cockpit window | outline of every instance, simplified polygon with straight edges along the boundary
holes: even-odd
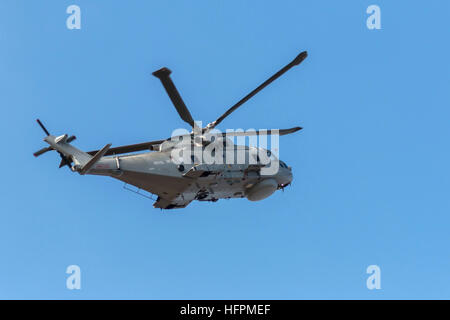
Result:
[[[279,163],[280,161],[280,166],[283,168],[287,168],[287,166],[284,162],[280,160]]]

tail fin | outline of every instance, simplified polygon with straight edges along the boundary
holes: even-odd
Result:
[[[70,167],[72,171],[77,171],[81,174],[87,173],[101,158],[107,152],[111,145],[110,143],[104,147],[93,156],[71,145],[70,142],[77,138],[74,136],[69,136],[66,134],[59,136],[52,136],[39,120],[36,120],[43,130],[47,135],[43,140],[49,144],[49,147],[44,148],[34,153],[34,156],[39,156],[46,152],[53,150],[57,151],[60,154],[61,158],[60,168],[66,165]]]
[[[80,168],[87,164],[91,160],[92,156],[83,151],[78,149],[67,142],[68,136],[66,134],[57,137],[50,135],[44,138],[44,141],[48,143],[51,149],[59,152],[62,157],[62,161],[67,161],[68,159],[71,163],[73,160],[74,164],[73,169]],[[60,163],[63,165],[68,164],[66,163]]]

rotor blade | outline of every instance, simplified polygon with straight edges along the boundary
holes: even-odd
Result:
[[[288,64],[259,86],[231,107],[220,117],[209,125],[208,128],[213,128],[221,122],[229,115],[243,104],[250,99],[259,92],[290,69],[295,66],[300,64],[307,56],[307,52],[305,51],[298,55],[295,59]]]
[[[303,129],[302,127],[293,127],[295,128],[285,129],[279,129],[259,130],[243,132],[239,132],[221,133],[222,136],[244,136],[265,135],[277,135],[281,136],[293,133]]]
[[[60,152],[58,151],[59,154],[61,158],[61,162],[60,163],[59,168],[61,168],[66,165],[69,167],[70,167],[71,161],[72,163],[71,159],[70,159]]]
[[[63,158],[62,158],[59,165],[59,168],[61,168],[66,165],[67,165],[67,161]]]
[[[37,157],[49,151],[53,150],[53,148],[51,147],[47,147],[43,148],[32,154],[36,157]]]
[[[69,143],[75,140],[76,140],[76,136],[72,136],[74,135],[71,136],[66,139],[66,143]]]
[[[220,136],[224,137],[229,136],[229,137],[236,136],[244,136],[267,135],[277,135],[281,136],[293,133],[303,129],[302,127],[295,127],[287,129],[274,129],[260,130],[256,130],[243,132],[235,131],[237,132],[215,133],[208,133],[203,136],[199,136],[203,139],[209,139],[214,136]],[[190,137],[192,139],[196,138],[195,134],[188,134],[186,135],[176,136],[168,139],[168,141],[172,140],[173,141],[177,141],[177,139]]]
[[[41,122],[38,118],[37,120],[36,120],[39,125],[46,134],[48,137],[50,134],[43,124]]]
[[[163,68],[152,73],[155,77],[159,78],[163,85],[173,104],[177,110],[182,120],[183,120],[189,124],[194,128],[194,121],[188,109],[182,99],[179,93],[170,77],[171,71],[167,68]]]
[[[163,142],[167,140],[156,140],[158,141],[153,141],[136,144],[122,146],[111,148],[104,154],[104,156],[109,155],[121,154],[146,150],[150,150],[151,146],[163,143]],[[99,150],[93,150],[95,151],[92,151],[86,152],[91,155],[95,155]]]
[[[61,161],[59,165],[59,168],[61,168],[67,165],[68,166],[70,167],[71,161],[64,157],[61,157]]]

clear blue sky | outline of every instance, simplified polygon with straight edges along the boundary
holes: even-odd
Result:
[[[2,111],[0,162],[2,168],[0,230],[0,298],[84,299],[103,298],[194,299],[413,298],[450,298],[450,254],[449,243],[450,210],[450,126],[449,1],[91,1],[81,0],[29,1],[9,0],[0,3],[0,104]],[[108,178],[73,174],[66,168],[58,170],[59,156],[51,152],[35,160],[31,153],[44,146],[44,134],[34,121],[39,116],[53,134],[76,134],[78,147],[88,151],[112,142],[114,146],[168,137],[175,128],[184,127],[160,84],[150,73],[164,66],[172,68],[174,80],[196,120],[210,121],[303,50],[310,52],[306,60],[225,120],[219,128],[287,128],[298,125],[305,127],[304,131],[281,138],[281,158],[294,168],[294,185],[261,202],[253,203],[246,200],[222,200],[216,203],[193,203],[186,209],[164,213],[152,208],[152,201],[123,190],[121,182]],[[82,290],[66,290],[66,267],[74,263],[82,267]],[[82,9],[82,30],[66,29],[66,8],[75,3]],[[366,268],[373,263],[381,266],[381,291],[366,289]],[[382,30],[366,29],[366,8],[373,3],[381,7]]]

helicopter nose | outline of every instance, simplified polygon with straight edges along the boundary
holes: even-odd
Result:
[[[291,184],[293,179],[293,175],[289,172],[288,174],[285,174],[279,183],[279,187],[283,188]]]
[[[282,180],[281,185],[285,186],[290,184],[292,182],[293,178],[293,173],[292,175],[291,169],[287,168],[289,170],[285,170],[284,174],[282,176]]]

